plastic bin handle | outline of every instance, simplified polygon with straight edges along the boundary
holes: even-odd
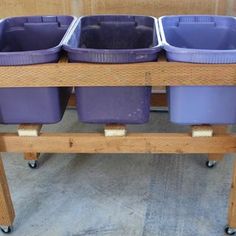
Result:
[[[211,26],[215,27],[216,25],[216,23],[214,22],[189,22],[185,21],[187,22],[179,22],[178,21],[177,26],[183,26],[192,25],[190,26],[198,25],[207,26]]]
[[[99,25],[118,25],[118,26],[120,25],[125,26],[123,25],[132,26],[137,26],[138,24],[137,22],[133,21],[125,21],[121,22],[109,21],[103,21],[99,22]]]
[[[38,26],[42,27],[43,25],[43,27],[47,26],[49,27],[53,27],[57,26],[55,27],[60,27],[60,23],[58,22],[33,22],[35,23],[30,22],[26,22],[25,24],[24,22],[24,26],[33,27],[40,27]]]

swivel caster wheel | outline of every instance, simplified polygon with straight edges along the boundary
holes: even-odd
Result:
[[[28,162],[28,166],[32,169],[38,169],[39,167],[39,163],[36,159],[36,161],[30,161]]]
[[[227,226],[225,229],[225,233],[228,235],[235,235],[236,233],[236,229],[231,228]]]
[[[211,169],[215,167],[217,163],[217,161],[213,161],[211,160],[206,162],[206,166]]]
[[[1,231],[5,234],[10,234],[11,233],[13,229],[12,226],[8,226],[4,227],[0,227]]]

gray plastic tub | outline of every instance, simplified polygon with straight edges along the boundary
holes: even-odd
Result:
[[[8,18],[0,21],[0,66],[13,66],[58,62],[61,53],[62,46],[67,34],[75,22],[75,18],[70,16],[30,16],[28,17],[20,17]],[[45,124],[50,123],[55,123],[61,120],[67,104],[70,95],[71,89],[69,88],[0,88],[0,123],[14,124],[23,123],[41,123]]]
[[[216,64],[217,63],[236,63],[236,21],[234,17],[212,16],[173,16],[161,17],[159,20],[161,34],[163,45],[169,61]],[[172,122],[180,124],[236,124],[236,106],[234,101],[236,101],[236,87],[218,86],[209,86],[203,87],[191,86],[181,87],[169,87],[169,98],[170,118]]]
[[[133,63],[153,61],[157,61],[158,53],[161,49],[158,28],[156,19],[152,17],[142,16],[116,15],[100,15],[96,16],[89,16],[80,18],[74,26],[70,36],[64,48],[68,52],[69,62],[112,63]],[[147,122],[149,118],[151,87],[103,87],[97,88],[93,87],[87,88],[78,87],[76,89],[78,112],[81,121],[91,123],[109,123],[132,124],[139,124]]]

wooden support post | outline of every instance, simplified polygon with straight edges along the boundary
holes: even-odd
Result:
[[[110,125],[106,125],[104,131],[105,136],[108,137],[121,137],[126,136],[127,132],[126,127],[125,125],[120,125],[112,124]]]
[[[15,214],[12,201],[11,198],[9,189],[2,160],[1,155],[0,158],[0,225],[3,226],[12,226],[15,216]]]
[[[228,133],[228,126],[219,125],[217,126],[213,126],[213,131],[214,135],[219,135]],[[208,156],[208,160],[211,161],[222,161],[224,158],[224,154],[219,154],[215,153],[217,154],[209,154]]]
[[[20,136],[31,137],[35,137],[39,136],[40,131],[42,127],[42,125],[37,125],[23,124],[25,125],[20,125],[18,129],[18,135]],[[24,159],[28,161],[38,161],[40,153],[24,153]]]
[[[233,177],[231,189],[230,198],[229,206],[228,223],[230,228],[235,229],[236,229],[236,159],[234,162],[234,166]]]

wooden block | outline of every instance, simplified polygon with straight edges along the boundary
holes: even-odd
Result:
[[[192,137],[212,137],[213,135],[213,128],[211,126],[205,125],[201,125],[203,126],[192,126]]]
[[[18,129],[18,135],[21,136],[28,136],[30,137],[39,136],[40,131],[42,127],[42,125],[38,125],[24,124],[25,125],[20,125]]]
[[[105,136],[108,137],[121,137],[126,136],[127,132],[126,127],[123,125],[106,125],[104,131]]]
[[[12,201],[11,198],[9,189],[2,160],[0,155],[0,225],[3,226],[12,226],[15,216],[15,214]]]

